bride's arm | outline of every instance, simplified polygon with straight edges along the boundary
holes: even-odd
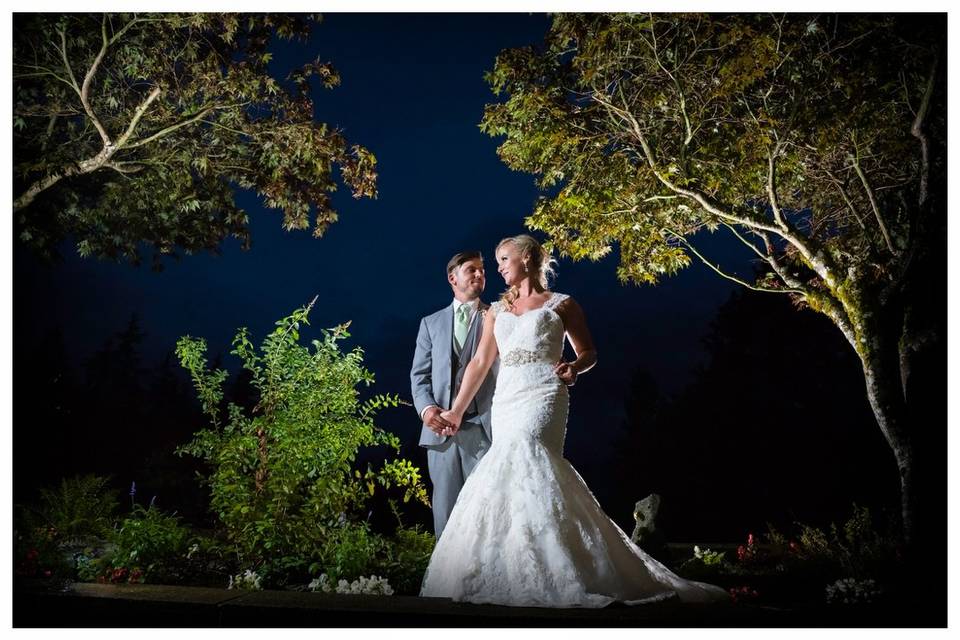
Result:
[[[597,353],[582,309],[573,298],[569,298],[557,306],[557,312],[563,322],[566,334],[577,357],[573,362],[559,362],[554,370],[564,383],[568,385],[574,384],[578,376],[592,368],[597,363]]]
[[[494,334],[494,325],[496,313],[491,307],[485,315],[481,339],[476,351],[465,369],[464,376],[458,393],[449,412],[444,412],[441,416],[454,424],[459,426],[465,411],[475,396],[493,363],[498,356],[498,350]]]

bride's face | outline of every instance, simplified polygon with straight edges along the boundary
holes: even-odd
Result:
[[[528,274],[527,270],[522,257],[516,247],[512,242],[507,242],[500,246],[496,253],[498,271],[503,278],[508,287],[518,285]]]

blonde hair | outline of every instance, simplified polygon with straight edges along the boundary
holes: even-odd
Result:
[[[556,262],[535,238],[527,234],[521,234],[516,236],[504,238],[496,245],[495,254],[505,243],[512,243],[523,258],[527,258],[527,269],[544,290],[549,288],[549,279],[555,277],[554,265]],[[509,288],[501,295],[500,300],[507,308],[511,308],[519,293],[519,288],[515,285]]]

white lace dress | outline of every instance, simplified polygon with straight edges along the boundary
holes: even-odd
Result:
[[[576,470],[562,457],[569,403],[567,388],[552,370],[561,357],[565,332],[556,308],[567,296],[555,292],[544,306],[517,316],[495,304],[490,310],[497,313],[494,331],[500,355],[500,365],[492,407],[492,446],[467,479],[432,556],[422,586],[421,596],[446,597],[459,601],[519,606],[562,607],[601,607],[615,601],[636,604],[673,598],[701,602],[727,599],[727,594],[717,586],[683,580],[638,548],[604,512]]]

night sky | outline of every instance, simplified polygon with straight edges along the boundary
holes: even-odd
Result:
[[[81,259],[66,245],[62,263],[47,267],[18,247],[14,275],[14,331],[17,345],[34,343],[59,326],[71,361],[80,363],[137,314],[145,332],[144,361],[155,362],[171,351],[179,335],[205,336],[212,356],[221,352],[226,367],[235,373],[240,363],[229,354],[229,341],[237,327],[247,326],[259,341],[277,320],[318,296],[310,321],[314,330],[352,320],[350,344],[364,347],[367,365],[377,376],[376,392],[395,392],[409,399],[409,372],[419,319],[451,302],[443,267],[453,253],[470,248],[483,250],[489,274],[484,300],[493,301],[504,288],[491,258],[499,239],[527,231],[522,223],[537,195],[533,176],[510,171],[495,155],[499,141],[479,132],[484,104],[495,99],[482,77],[501,49],[541,42],[550,20],[545,15],[327,14],[309,43],[279,44],[270,71],[278,78],[315,57],[332,62],[342,76],[342,85],[332,90],[315,89],[315,118],[342,129],[348,141],[368,147],[378,157],[379,199],[355,201],[345,189],[333,196],[340,218],[319,241],[306,232],[283,232],[280,212],[262,210],[254,194],[241,194],[238,199],[250,215],[253,247],[243,252],[235,239],[224,242],[222,255],[190,255],[157,273],[148,268]],[[585,310],[599,353],[599,363],[573,390],[566,454],[603,502],[614,481],[608,470],[624,428],[624,399],[632,374],[645,370],[666,394],[682,391],[704,359],[702,339],[718,309],[737,287],[698,263],[655,287],[620,286],[615,275],[617,252],[597,263],[559,262],[554,289],[573,295]],[[699,238],[702,249],[747,277],[751,262],[739,246],[718,237]],[[412,446],[421,428],[413,408],[392,411],[382,424]],[[630,514],[611,514],[622,524]],[[647,494],[638,486],[636,500]]]

